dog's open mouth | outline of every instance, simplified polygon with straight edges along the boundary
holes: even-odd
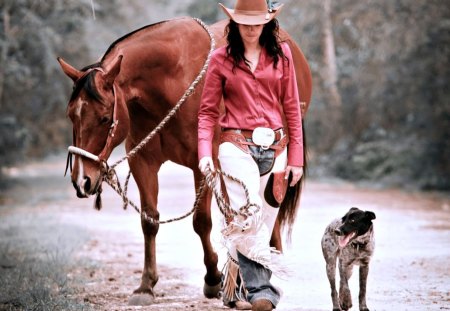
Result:
[[[346,235],[341,236],[340,235],[338,240],[339,242],[339,246],[342,248],[344,248],[356,234],[356,233],[354,230]]]

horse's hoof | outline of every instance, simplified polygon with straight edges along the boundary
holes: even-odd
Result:
[[[134,294],[129,298],[128,303],[129,306],[146,306],[154,304],[155,299],[152,295],[148,294],[144,294],[142,293],[140,294]]]
[[[216,285],[210,286],[212,285],[208,285],[206,282],[204,283],[203,292],[205,297],[210,299],[214,298],[218,298],[218,299],[222,298],[222,286],[221,282]]]

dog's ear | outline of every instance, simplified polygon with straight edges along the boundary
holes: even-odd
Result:
[[[371,220],[376,219],[376,216],[374,212],[369,211],[365,211],[365,215]]]

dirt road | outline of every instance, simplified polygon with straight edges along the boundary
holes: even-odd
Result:
[[[103,198],[103,209],[99,212],[92,208],[93,198],[78,200],[68,178],[63,179],[64,156],[56,156],[48,160],[7,171],[14,183],[0,195],[0,287],[4,289],[0,295],[0,310],[22,309],[27,303],[40,304],[31,298],[48,288],[48,299],[41,305],[54,306],[47,309],[72,310],[225,310],[220,300],[203,299],[202,291],[204,270],[200,243],[191,226],[192,218],[161,226],[157,241],[157,258],[160,278],[156,288],[157,296],[153,305],[144,307],[130,307],[127,302],[131,292],[139,285],[143,264],[143,241],[138,214],[132,209],[122,210],[118,196],[105,184]],[[396,190],[372,190],[341,182],[340,181],[309,181],[306,185],[291,244],[286,246],[285,254],[295,272],[289,280],[274,279],[274,283],[283,289],[284,294],[277,310],[331,310],[330,292],[320,247],[320,239],[327,224],[333,219],[342,216],[352,205],[375,212],[377,217],[375,221],[376,250],[370,269],[368,285],[368,305],[371,310],[450,310],[450,196],[436,193],[408,193]],[[161,220],[183,214],[191,208],[194,197],[193,185],[190,171],[170,163],[163,166],[160,175],[160,203]],[[217,225],[212,239],[220,257],[220,268],[227,252],[221,247]],[[355,307],[351,308],[357,311],[357,291],[358,273],[355,269],[351,284]],[[130,198],[137,202],[138,196],[135,186],[130,184]],[[214,208],[214,224],[218,223],[218,211]],[[119,167],[121,177],[127,172],[127,167]]]

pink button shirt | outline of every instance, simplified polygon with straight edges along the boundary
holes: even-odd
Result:
[[[244,63],[234,69],[231,57],[226,58],[226,47],[217,48],[213,53],[207,73],[202,95],[198,117],[199,122],[198,131],[198,148],[199,158],[212,155],[212,142],[214,134],[214,128],[217,123],[223,128],[230,128],[252,130],[257,127],[268,127],[275,130],[283,127],[283,111],[286,118],[289,136],[288,155],[288,164],[294,166],[303,166],[303,149],[300,105],[294,66],[290,49],[286,43],[282,43],[281,46],[288,62],[280,58],[276,68],[273,67],[273,59],[267,54],[266,50],[262,49],[257,67],[253,73]],[[223,97],[225,108],[225,113],[221,115],[219,108]]]

